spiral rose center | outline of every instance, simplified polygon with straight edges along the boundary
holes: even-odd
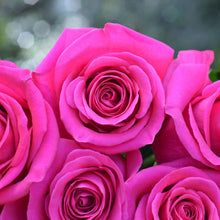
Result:
[[[195,206],[191,202],[187,201],[183,201],[179,202],[175,208],[175,212],[180,219],[187,220],[191,220],[195,219],[197,215]]]
[[[183,209],[185,213],[186,217],[191,217],[195,215],[195,213],[189,208],[191,207],[185,206],[184,205]]]
[[[88,193],[82,193],[78,196],[76,196],[76,208],[81,211],[83,212],[87,212],[91,210],[92,210],[95,205],[95,200],[93,196],[94,195],[92,195]]]
[[[91,109],[99,115],[105,117],[116,117],[122,114],[128,107],[134,96],[134,87],[133,83],[129,77],[124,73],[120,71],[116,70],[108,70],[98,74],[93,78],[88,80],[87,84],[86,97],[89,105]]]
[[[190,207],[191,206],[185,205],[183,206],[183,210],[185,217],[190,219],[191,218],[195,216],[195,210]]]
[[[119,101],[121,97],[119,92],[118,91],[111,88],[104,88],[101,92],[100,99],[100,103],[101,103],[107,107],[112,108],[117,105],[117,104]]]
[[[67,185],[67,189],[64,197],[63,204],[63,212],[65,216],[68,216],[68,219],[77,219],[85,217],[85,219],[87,215],[95,215],[96,211],[100,204],[100,200],[99,197],[96,192],[89,188],[85,187],[85,186],[90,183],[85,183],[82,187],[79,185],[83,185],[80,181],[76,181]]]

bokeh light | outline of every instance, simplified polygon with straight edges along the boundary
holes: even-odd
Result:
[[[220,43],[219,39],[220,33],[220,0],[206,0],[194,1],[188,0],[184,1],[174,0],[144,0],[140,1],[126,0],[64,0],[26,0],[22,1],[18,0],[0,0],[0,58],[10,60],[14,62],[22,67],[34,69],[49,51],[60,35],[65,27],[72,28],[89,27],[103,27],[105,23],[110,22],[119,23],[136,30],[144,34],[162,41],[175,49],[176,54],[178,50],[194,49],[199,50],[214,50],[215,54],[215,62],[212,68],[217,68],[220,63]]]

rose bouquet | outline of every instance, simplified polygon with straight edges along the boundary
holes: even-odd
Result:
[[[65,29],[52,49],[36,69],[32,72],[26,69],[21,69],[9,61],[0,61],[0,212],[0,220],[32,219],[36,220],[81,219],[116,219],[177,220],[198,219],[220,220],[220,81],[210,81],[210,67],[214,58],[213,51],[180,51],[174,60],[174,49],[163,43],[118,24],[106,24],[103,29],[93,28]]]

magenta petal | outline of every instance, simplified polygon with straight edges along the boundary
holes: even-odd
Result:
[[[139,150],[135,150],[133,151],[127,152],[126,164],[127,172],[127,179],[131,177],[137,173],[141,166],[143,161],[141,153]]]
[[[33,135],[32,146],[30,150],[30,160],[32,160],[34,156],[39,149],[39,147],[46,132],[52,132],[48,130],[47,129],[48,117],[46,109],[45,102],[40,92],[31,80],[27,80],[25,86],[26,84],[25,90],[27,98],[29,108],[30,108],[33,130],[32,129]],[[55,125],[56,123],[56,121],[54,117],[52,117],[53,116],[53,112],[51,110],[50,115],[52,113],[51,119],[53,124]],[[55,128],[54,127],[55,135],[54,134],[55,139],[58,139],[58,132],[56,132],[56,125]]]
[[[137,82],[139,90],[140,98],[140,104],[139,109],[136,115],[134,116],[138,119],[142,118],[147,112],[152,102],[153,96],[152,92],[153,92],[151,87],[149,78],[148,77],[140,67],[136,66],[130,66],[129,68],[131,72],[131,77]],[[150,67],[148,71],[152,71],[150,69]]]
[[[41,182],[32,184],[31,188],[30,189],[30,195],[27,214],[28,215],[28,219],[33,220],[41,219],[44,220],[48,219],[46,212],[47,210],[45,209],[46,203],[46,196],[52,180],[56,174],[60,171],[65,161],[67,156],[72,150],[77,148],[79,147],[73,140],[61,139],[60,139],[56,156],[53,163],[48,172],[46,176]]]
[[[127,160],[120,154],[113,154],[115,155],[110,155],[110,158],[116,163],[120,170],[124,178],[125,179],[126,179],[127,173],[126,166],[126,162]]]
[[[5,66],[14,68],[18,68],[18,66],[14,63],[10,61],[4,60],[0,60],[0,66]]]
[[[47,56],[32,75],[37,87],[40,88],[46,100],[51,104],[57,118],[62,137],[66,137],[70,135],[85,148],[89,148],[112,154],[127,151],[131,151],[148,144],[152,143],[156,134],[160,128],[164,117],[164,91],[162,87],[161,82],[173,58],[174,51],[168,46],[156,40],[138,33],[121,25],[108,23],[103,29],[96,29],[96,28],[77,30],[66,29],[63,33],[53,48]],[[35,154],[37,147],[31,151],[31,157]],[[57,109],[58,101],[60,113]]]
[[[210,50],[203,51],[191,50],[188,50],[184,51],[179,51],[177,59],[178,59],[183,63],[189,63],[200,64],[204,64],[211,65],[214,59],[214,52]]]
[[[147,193],[146,195],[143,196],[140,201],[137,208],[135,213],[134,220],[144,219],[145,220],[153,220],[146,217],[146,209],[148,197]],[[132,219],[130,215],[129,217],[131,218],[128,219],[133,220],[133,217]]]
[[[35,70],[36,73],[43,73],[48,72],[55,67],[60,55],[65,48],[66,48],[76,40],[85,34],[94,29],[90,28],[86,28],[74,29],[65,28],[65,29],[54,46],[50,51],[48,54],[41,63]]]
[[[162,128],[157,135],[152,145],[156,160],[158,163],[162,163],[177,160],[175,159],[184,158],[190,155],[188,153],[187,151],[181,142],[177,134],[175,129],[175,125],[173,119],[169,117],[168,116],[165,120]]]
[[[35,182],[41,181],[45,176],[47,171],[51,165],[53,161],[57,151],[59,137],[58,130],[55,118],[51,109],[49,105],[45,104],[48,117],[47,131],[48,131],[44,136],[44,138],[36,155],[35,155],[31,165],[29,173],[27,177],[29,179]],[[51,156],[49,158],[48,154],[49,155]]]
[[[110,23],[105,25],[105,31],[113,40],[114,38],[114,44],[119,46],[120,47],[122,51],[128,51],[137,55],[147,60],[156,70],[161,79],[162,78],[163,78],[169,65],[173,58],[173,53],[174,53],[173,49],[172,49],[166,45],[156,40],[136,32],[128,28],[118,24],[110,24]],[[133,45],[132,47],[128,46],[132,44]],[[145,47],[145,50],[141,49]],[[151,51],[150,53],[148,52]]]
[[[177,108],[181,110],[182,111],[191,99],[206,85],[208,76],[209,66],[202,64],[194,65],[196,64],[184,64],[186,65],[181,64],[175,69],[167,87],[166,94],[166,112],[169,113],[169,109],[173,108]]]
[[[124,184],[122,175],[116,164],[108,157],[99,153],[88,150],[74,150],[69,154],[61,171],[54,178],[50,186],[50,193],[48,210],[51,218],[55,219],[61,216],[71,216],[76,218],[80,215],[92,217],[101,217],[106,218],[107,215],[109,219],[120,219],[121,213],[121,207],[123,203],[124,189]],[[83,207],[78,204],[79,201],[86,204],[85,195],[89,195],[94,198],[93,202],[96,202],[95,206],[88,207],[87,212],[82,212]]]
[[[31,74],[29,70],[26,70],[18,68],[9,67],[0,65],[0,79],[1,77],[0,91],[4,93],[15,99],[20,103],[25,106],[25,95],[24,88],[25,84],[24,84],[23,80],[27,80],[31,78]]]
[[[220,109],[220,101],[217,101],[213,106],[210,119],[210,134],[211,148],[219,157],[220,155],[220,135],[217,134],[220,134],[220,127],[218,123],[215,122],[220,121],[220,113],[219,115]]]
[[[89,78],[94,77],[94,76],[97,72],[98,71],[102,70],[102,68],[110,67],[114,69],[115,70],[119,70],[124,67],[127,67],[129,64],[127,60],[122,57],[117,57],[117,52],[116,54],[112,53],[108,54],[106,54],[96,58],[93,59],[86,68],[84,74],[84,75],[86,82]]]
[[[68,47],[61,53],[59,59],[57,63],[55,76],[55,83],[57,86],[57,91],[61,91],[61,85],[64,80],[68,74],[73,72],[77,73],[81,72],[81,67],[86,65],[92,59],[101,55],[105,53],[114,52],[122,52],[127,51],[137,55],[143,58],[153,66],[154,66],[159,76],[163,78],[169,65],[173,58],[174,51],[169,47],[161,42],[146,36],[138,33],[130,29],[118,24],[112,24],[108,23],[110,24],[106,24],[104,29],[95,29],[83,35],[75,41]],[[134,45],[131,48],[130,45]]]
[[[170,106],[167,107],[167,111],[172,118],[169,121],[173,120],[174,124],[171,127],[169,123],[165,122],[163,128],[158,135],[155,141],[154,146],[156,157],[161,162],[169,161],[175,159],[182,157],[187,156],[184,152],[184,147],[191,157],[199,161],[212,168],[219,169],[219,159],[220,153],[218,149],[218,141],[213,144],[213,138],[211,142],[211,135],[215,134],[214,137],[218,138],[218,135],[216,135],[217,130],[212,131],[212,133],[210,129],[214,122],[211,123],[213,106],[216,105],[219,95],[219,85],[217,81],[205,87],[200,96],[194,98],[186,107],[183,112],[175,105],[173,99],[172,107]],[[167,138],[168,132],[170,132],[171,138]]]
[[[135,175],[130,178],[126,181],[126,187],[127,203],[129,220],[135,219],[134,218],[136,208],[143,195],[149,195],[151,191],[154,186],[163,176],[167,175],[170,171],[174,170],[173,168],[164,166],[156,166],[145,169],[144,169],[139,172]],[[145,209],[146,211],[146,206]]]
[[[23,220],[27,219],[27,215],[26,211],[28,202],[28,197],[23,197],[25,198],[20,199],[4,205],[3,209],[0,216],[1,218],[1,220]]]

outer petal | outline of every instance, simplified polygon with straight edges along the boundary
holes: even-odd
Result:
[[[127,167],[126,165],[127,171],[127,178],[130,178],[131,176],[136,174],[140,168],[143,161],[142,156],[139,150],[133,150],[135,151],[131,151],[127,153]]]
[[[154,142],[153,143],[153,149],[157,163],[162,163],[171,161],[175,160],[179,158],[184,158],[190,155],[188,153],[187,151],[181,142],[176,132],[174,122],[172,118],[168,117],[165,120],[163,125],[161,129],[157,135]]]
[[[67,156],[73,149],[77,149],[79,147],[78,146],[74,141],[65,139],[60,139],[57,153],[53,163],[48,172],[46,176],[41,182],[32,184],[31,188],[30,189],[30,196],[28,205],[27,214],[29,220],[45,220],[49,219],[47,215],[47,211],[45,208],[46,204],[46,198],[51,182],[56,174],[60,171],[65,161]]]
[[[93,190],[98,192],[102,198],[103,195],[103,201],[101,201],[102,207],[98,207],[98,212],[100,208],[101,216],[108,216],[108,219],[120,219],[121,215],[121,208],[123,204],[124,200],[124,183],[123,178],[121,172],[115,163],[108,157],[102,154],[89,150],[75,150],[70,152],[63,166],[61,171],[54,177],[52,182],[50,185],[50,189],[48,209],[51,219],[60,219],[62,215],[60,209],[63,198],[66,194],[64,194],[65,190],[72,185],[70,183],[79,180],[81,186],[92,187]],[[108,197],[106,199],[105,197],[106,192]]]
[[[1,60],[0,58],[0,66],[4,66],[11,67],[18,68],[16,64],[10,61],[5,60]]]
[[[184,192],[183,188],[184,189],[194,192],[200,196],[195,198],[196,199],[200,198],[199,204],[202,202],[206,209],[206,214],[210,216],[214,215],[217,220],[219,217],[220,211],[219,207],[220,197],[219,184],[220,176],[218,172],[201,167],[203,169],[199,169],[194,167],[185,167],[181,168],[181,164],[184,165],[184,160],[180,161],[180,164],[176,162],[177,167],[180,165],[178,169],[169,166],[169,164],[152,167],[141,171],[131,178],[127,180],[126,184],[127,206],[128,215],[127,216],[128,219],[134,219],[134,214],[137,220],[140,215],[142,219],[152,220],[155,219],[161,219],[161,215],[163,211],[165,211],[161,205],[165,203],[168,203],[172,192],[173,192],[177,189],[179,193]],[[164,217],[168,217],[170,213],[168,212],[171,210],[165,210],[167,211]],[[203,184],[199,184],[202,182]]]
[[[32,83],[30,71],[21,69],[10,63],[0,62],[0,76],[1,80],[0,85],[0,90],[2,97],[5,93],[5,100],[7,100],[7,111],[13,111],[15,112],[12,119],[12,112],[10,112],[12,127],[14,127],[15,138],[15,142],[18,142],[16,152],[10,163],[11,167],[9,167],[1,182],[4,186],[0,191],[0,203],[4,204],[4,203],[16,200],[24,196],[28,193],[30,186],[33,182],[37,182],[43,179],[47,170],[51,164],[56,152],[58,139],[58,132],[56,120],[50,106],[46,103],[37,87]],[[5,180],[6,185],[3,184]],[[9,108],[11,105],[11,110]]]
[[[142,57],[148,61],[156,70],[161,79],[163,78],[169,65],[173,58],[174,50],[161,42],[136,32],[128,28],[118,24],[112,24],[110,23],[105,25],[104,29],[89,28],[83,29],[65,29],[63,33],[53,48],[40,65],[35,70],[34,78],[36,83],[47,96],[51,95],[46,89],[45,85],[41,82],[46,82],[50,89],[53,87],[58,86],[58,91],[60,91],[62,83],[66,76],[72,72],[79,73],[82,65],[86,65],[91,58],[94,58],[104,53],[128,51]],[[55,75],[55,82],[52,80]]]
[[[27,209],[28,197],[24,197],[24,198],[17,200],[13,202],[9,203],[5,205],[4,206],[1,214],[0,217],[1,220],[23,220],[27,219],[27,215],[26,211]]]
[[[57,61],[64,50],[75,41],[77,40],[85,34],[93,30],[95,28],[87,28],[73,29],[65,28],[63,32],[59,38],[56,43],[44,59],[40,64],[35,70],[38,73],[42,73],[42,74],[50,72],[51,70],[55,68]]]
[[[214,52],[210,50],[203,51],[191,50],[187,50],[185,51],[180,51],[178,54],[178,58],[182,63],[186,63],[203,64],[211,65],[214,59]]]
[[[182,114],[178,109],[173,108],[169,110],[170,114],[173,118],[169,120],[174,122],[172,125],[167,123],[164,124],[164,129],[161,130],[159,135],[154,144],[155,153],[160,161],[168,161],[182,157],[187,156],[184,152],[186,150],[191,157],[199,161],[212,168],[219,169],[220,165],[219,160],[218,148],[216,149],[218,142],[216,142],[216,145],[210,141],[210,136],[214,132],[218,139],[218,130],[211,131],[210,127],[211,110],[216,100],[218,100],[219,94],[219,84],[220,83],[216,82],[207,86],[206,86],[201,95],[194,99],[192,101],[186,108]],[[173,137],[172,139],[168,138],[168,133],[170,130]],[[167,126],[171,125],[170,128]],[[163,153],[163,158],[161,157]],[[175,147],[173,143],[175,143]]]
[[[182,186],[187,189],[191,189],[196,191],[197,193],[201,192],[205,194],[209,197],[209,200],[212,200],[213,204],[214,204],[215,210],[219,210],[215,218],[218,219],[219,218],[216,218],[220,213],[219,205],[218,205],[220,201],[220,193],[219,189],[213,180],[210,179],[208,175],[207,175],[201,170],[194,167],[183,167],[185,168],[178,169],[171,172],[162,178],[155,186],[152,190],[148,200],[147,215],[147,219],[152,219],[149,217],[154,215],[154,216],[158,215],[159,217],[158,209],[157,211],[158,208],[154,202],[156,195],[161,194],[159,193],[170,191]],[[164,197],[163,194],[162,197]],[[202,182],[203,184],[200,183]]]
[[[134,176],[133,176],[129,179],[126,182],[126,193],[127,209],[128,220],[133,220],[136,209],[137,206],[142,197],[145,195],[148,197],[155,184],[162,178],[170,172],[174,170],[174,168],[169,167],[160,165],[160,166],[151,167],[146,169],[142,170]]]
[[[26,106],[25,95],[25,91],[24,93],[25,87],[24,80],[27,80],[31,78],[31,75],[29,70],[12,67],[4,66],[0,65],[0,80],[1,78],[0,86],[0,90],[1,92],[6,94],[17,100],[21,105]]]
[[[67,47],[83,35],[93,30],[93,28],[89,28],[73,29],[66,28],[63,32],[54,46],[50,51],[48,54],[32,74],[33,80],[34,82],[41,91],[43,93],[44,97],[51,105],[52,106],[56,116],[59,118],[57,108],[58,110],[57,103],[57,94],[53,92],[55,87],[54,80],[54,73],[56,68],[56,64],[59,58],[59,57]],[[61,129],[62,132],[62,125],[60,125]]]
[[[86,148],[91,148],[105,153],[112,154],[124,151],[130,151],[151,143],[159,129],[164,118],[164,96],[162,87],[160,83],[167,71],[168,67],[173,59],[173,49],[163,43],[134,31],[128,28],[118,24],[112,24],[108,23],[103,29],[90,28],[92,29],[80,29],[76,30],[66,29],[51,51],[39,66],[37,67],[33,76],[34,81],[41,90],[47,101],[51,104],[57,118],[60,118],[58,110],[58,101],[65,114],[61,116],[61,120],[65,120],[63,124],[67,124],[66,128],[75,140],[82,143],[81,145]],[[86,114],[78,114],[77,110],[68,108],[68,100],[65,100],[65,94],[63,90],[68,87],[68,77],[71,76],[71,80],[84,75],[86,69],[90,63],[97,58],[103,56],[110,54],[119,54],[124,52],[123,56],[130,54],[141,58],[142,61],[138,62],[146,71],[147,75],[149,71],[149,82],[144,78],[144,74],[134,62],[129,70],[138,74],[140,78],[145,79],[145,81],[140,79],[137,84],[141,86],[140,91],[141,96],[140,101],[140,108],[134,119],[129,121],[130,124],[125,121],[123,116],[121,119],[127,125],[128,131],[121,129],[120,133],[102,134],[89,129],[83,124],[81,119]],[[153,95],[152,100],[152,106],[150,101],[146,101],[149,95],[142,87],[148,83]],[[61,135],[66,137],[67,135],[62,133],[64,129],[62,123],[58,121]],[[129,113],[133,113],[135,104]],[[78,102],[77,104],[81,106],[84,103]],[[143,62],[148,63],[144,67]],[[150,112],[146,112],[148,107]],[[138,122],[134,123],[137,118]],[[138,95],[135,99],[139,99]],[[97,143],[98,147],[94,147]],[[136,126],[132,127],[133,123]],[[83,91],[78,89],[77,91]]]
[[[131,63],[132,65],[128,67],[135,73],[127,73],[130,77],[138,82],[140,86],[140,99],[150,99],[149,103],[144,101],[140,104],[140,109],[137,114],[132,116],[138,119],[134,126],[130,127],[122,132],[112,132],[100,133],[85,126],[79,116],[78,110],[74,108],[76,104],[73,103],[70,90],[70,96],[66,94],[67,89],[71,82],[72,75],[69,75],[64,82],[60,97],[60,108],[61,118],[67,130],[72,136],[76,140],[81,143],[82,146],[86,148],[90,148],[109,154],[119,153],[136,149],[152,142],[155,135],[158,131],[164,118],[164,92],[159,78],[154,68],[143,59],[126,52],[127,53],[113,53],[109,55],[123,58]],[[80,89],[81,93],[75,93],[74,98],[79,99],[77,103],[77,107],[81,112],[85,112],[81,96],[84,96],[85,91]],[[74,80],[79,87],[79,83],[84,90],[85,82],[81,76]],[[140,81],[144,82],[145,86],[150,80],[149,92],[152,94],[146,96],[147,92],[142,89],[143,85]],[[135,68],[135,64],[142,69],[141,73],[136,71],[140,68]],[[100,117],[103,121],[107,121],[111,122],[111,118],[105,119]],[[147,77],[147,80],[143,79],[143,77]],[[87,114],[89,118],[92,114]],[[147,112],[144,110],[148,107]],[[114,125],[114,123],[110,123],[110,125]],[[138,76],[138,79],[134,78]]]
[[[170,66],[163,83],[164,84],[166,101],[165,107],[165,111],[168,115],[162,128],[156,138],[153,147],[156,157],[159,162],[163,162],[177,159],[191,154],[193,158],[196,158],[204,162],[205,161],[201,154],[196,142],[190,133],[192,131],[187,127],[190,119],[184,120],[188,117],[185,109],[194,98],[201,94],[203,89],[210,83],[208,76],[209,68],[214,56],[212,51],[191,51],[180,51],[176,60],[174,60]]]
[[[177,59],[173,60],[169,68],[168,67],[168,72],[167,72],[163,82],[165,88],[166,90],[167,84],[172,76],[173,73],[176,68],[181,64],[205,64],[209,66],[210,66],[214,59],[214,52],[212,51],[206,50],[206,51],[188,50],[184,50],[186,51],[179,51],[178,56],[177,54]],[[211,81],[207,79],[207,81],[208,81],[210,82]]]
[[[192,98],[198,94],[204,87],[207,83],[208,74],[209,70],[209,66],[204,64],[180,64],[177,68],[173,70],[172,76],[170,79],[166,89],[166,113],[170,114],[169,113],[170,109],[174,108],[179,110],[182,111]]]
[[[60,56],[56,66],[55,79],[55,85],[57,85],[57,91],[60,91],[63,82],[67,75],[73,72],[78,75],[81,71],[83,66],[87,65],[90,60],[95,58],[101,55],[112,52],[130,52],[143,58],[153,66],[157,72],[160,77],[163,78],[171,61],[172,61],[174,51],[169,47],[161,42],[136,32],[130,29],[118,24],[112,24],[108,23],[110,24],[106,24],[104,29],[95,29],[87,34],[82,36],[78,40],[73,42]]]

